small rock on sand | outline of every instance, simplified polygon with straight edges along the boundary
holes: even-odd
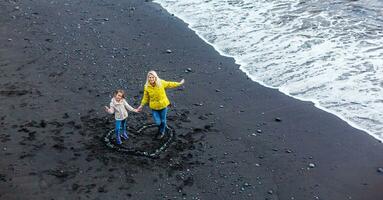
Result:
[[[310,163],[309,166],[311,168],[315,168],[315,164],[314,163]]]

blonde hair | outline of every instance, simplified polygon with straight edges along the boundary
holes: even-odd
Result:
[[[147,77],[145,85],[146,86],[150,85],[149,79],[149,75],[151,75],[155,77],[155,81],[156,87],[159,86],[161,86],[161,80],[158,76],[156,72],[153,70],[152,70],[147,73]]]

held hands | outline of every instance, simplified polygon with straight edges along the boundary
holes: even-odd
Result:
[[[142,111],[142,106],[140,106],[136,109],[135,109],[137,112],[138,113]]]

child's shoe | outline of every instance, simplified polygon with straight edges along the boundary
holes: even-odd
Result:
[[[126,132],[124,132],[121,136],[123,139],[128,140],[129,138]]]
[[[121,139],[120,136],[121,138],[120,134],[117,134],[116,137],[116,143],[119,145],[123,144],[122,143]]]
[[[120,145],[122,144],[121,138],[118,138],[116,141],[117,144]]]

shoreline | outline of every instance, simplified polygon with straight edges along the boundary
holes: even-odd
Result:
[[[242,69],[241,69],[243,64],[232,56],[225,53],[220,50],[211,43],[202,37],[202,35],[196,30],[192,29],[188,23],[183,20],[183,19],[179,18],[182,22],[186,24],[188,28],[195,32],[195,33],[199,38],[212,47],[222,56],[234,59],[235,65],[236,63],[244,74],[248,75],[246,76],[255,82],[263,86],[271,89],[275,89],[284,94],[295,99],[305,102],[310,102],[314,103],[315,107],[322,110],[334,115],[338,117],[344,121],[351,126],[359,130],[363,131],[367,134],[373,137],[377,140],[382,143],[383,142],[383,138],[379,138],[379,136],[366,129],[361,127],[344,116],[328,109],[320,105],[321,104],[317,101],[319,100],[311,99],[307,99],[301,98],[291,95],[287,92],[284,92],[278,88],[270,86],[257,79],[252,77],[246,70]],[[162,8],[164,9],[172,15],[177,16],[175,13],[170,13],[166,8]],[[158,2],[154,1],[154,3],[155,3],[162,7],[162,5]]]
[[[1,105],[0,126],[4,130],[0,134],[2,161],[0,165],[0,199],[145,199],[367,199],[382,199],[381,187],[383,183],[383,174],[376,169],[383,166],[381,155],[383,146],[371,136],[350,126],[338,117],[319,109],[312,103],[298,100],[254,82],[242,71],[232,58],[222,56],[179,19],[166,12],[159,4],[134,0],[128,1],[116,0],[111,2],[57,1],[1,2],[0,6],[7,17],[0,19],[0,65]],[[175,129],[175,138],[168,148],[155,159],[120,153],[108,148],[103,141],[103,137],[113,126],[114,118],[103,112],[103,106],[109,104],[111,92],[120,87],[126,90],[128,103],[136,108],[140,102],[146,72],[151,69],[156,70],[162,79],[178,81],[185,77],[185,86],[166,92],[172,103],[167,122]],[[142,135],[138,134],[141,125],[152,122],[148,107],[142,114],[129,113],[128,125],[132,139],[123,144],[130,148],[152,150],[160,145],[159,141],[152,139],[152,130],[146,129]]]

